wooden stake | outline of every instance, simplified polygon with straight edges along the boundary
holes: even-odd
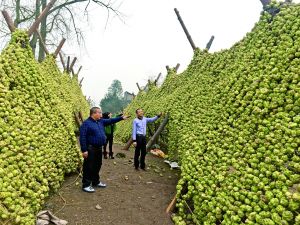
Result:
[[[157,77],[154,82],[155,86],[156,86],[158,81],[160,78],[162,74],[163,73],[159,73]]]
[[[178,63],[175,68],[176,74],[180,66],[180,64]]]
[[[212,35],[209,41],[206,46],[206,49],[209,50],[213,42],[215,37]]]
[[[67,39],[63,38],[57,48],[54,53],[54,55],[56,58],[62,48],[66,40]]]
[[[40,42],[40,43],[42,46],[46,54],[49,55],[49,51],[47,50],[46,45],[39,31],[37,29],[36,32],[39,38]]]
[[[70,56],[68,56],[67,61],[66,71],[69,73],[70,71],[69,67],[70,69]]]
[[[83,76],[79,83],[80,87],[81,86],[84,79],[84,78]]]
[[[172,200],[170,204],[168,206],[166,210],[167,215],[168,214],[174,211],[176,203],[176,193]]]
[[[132,136],[128,141],[124,147],[124,148],[121,149],[123,150],[129,150],[130,146],[132,145],[133,141]]]
[[[167,114],[164,119],[162,123],[161,123],[159,127],[155,133],[150,139],[147,144],[146,149],[147,150],[149,150],[155,141],[158,137],[159,135],[163,130],[167,123],[169,118],[169,114]]]
[[[170,68],[167,64],[166,69],[168,73],[170,70]]]
[[[62,55],[60,51],[59,53],[60,59],[63,66],[64,71],[66,71],[66,66]]]
[[[47,14],[57,0],[51,0],[46,7],[35,21],[29,29],[28,32],[27,31],[29,37],[36,31],[39,25],[43,18],[47,16]]]
[[[263,6],[264,7],[270,4],[271,0],[260,0]]]
[[[12,19],[8,12],[5,10],[4,11],[3,9],[2,14],[7,24],[9,29],[11,32],[12,33],[14,32],[16,28]]]
[[[137,86],[139,91],[141,91],[141,89],[138,83],[136,83]]]
[[[74,66],[77,59],[77,57],[75,57],[72,62],[69,69],[71,71],[73,71],[73,66]]]
[[[191,36],[188,31],[180,15],[178,10],[175,7],[174,10],[181,25],[184,31],[191,46],[194,51],[196,48],[196,47],[191,37]]]
[[[80,66],[78,70],[77,74],[78,76],[82,68],[82,66]]]

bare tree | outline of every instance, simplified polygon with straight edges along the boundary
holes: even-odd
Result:
[[[121,19],[123,15],[119,12],[117,2],[112,2],[109,0],[58,0],[42,21],[39,28],[40,33],[44,43],[49,46],[57,45],[57,40],[60,40],[64,36],[69,39],[75,38],[80,47],[84,42],[83,30],[80,26],[79,17],[88,20],[89,8],[95,6],[99,6],[107,11],[108,19],[111,14]],[[28,0],[0,0],[0,8],[5,9],[10,12],[15,19],[14,23],[17,28],[28,28],[38,16],[40,13],[46,6],[49,0],[38,0],[34,1]],[[41,41],[38,41],[38,37],[35,33],[31,39],[30,43],[34,53],[38,57],[39,62],[43,60],[45,56],[42,46]],[[11,34],[8,29],[2,17],[0,20],[0,38],[7,37]]]

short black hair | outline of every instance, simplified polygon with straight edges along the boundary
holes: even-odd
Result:
[[[138,108],[138,110],[137,108],[135,112],[136,112],[137,115],[139,109],[140,111],[141,109],[142,108]]]
[[[90,116],[96,113],[97,110],[101,110],[100,107],[92,107],[90,110]]]

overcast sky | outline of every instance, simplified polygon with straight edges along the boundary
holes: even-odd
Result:
[[[110,18],[106,27],[107,13],[99,8],[91,9],[89,26],[85,31],[85,38],[86,48],[80,50],[76,47],[65,46],[64,51],[70,55],[79,56],[79,61],[77,65],[82,65],[83,67],[80,77],[84,76],[83,89],[84,94],[91,97],[97,104],[104,96],[108,88],[114,79],[120,80],[124,91],[137,93],[136,81],[142,86],[146,84],[149,77],[156,77],[161,71],[165,77],[166,72],[165,65],[174,67],[177,63],[181,64],[179,72],[185,69],[191,60],[193,53],[192,49],[180,25],[174,12],[174,7],[178,9],[196,45],[201,48],[205,47],[212,34],[216,37],[210,51],[218,51],[222,49],[229,48],[236,42],[243,38],[247,32],[251,31],[254,25],[259,19],[262,6],[259,0],[184,0],[123,0],[119,9],[125,16],[123,22],[117,18]],[[117,0],[117,4],[122,2]]]

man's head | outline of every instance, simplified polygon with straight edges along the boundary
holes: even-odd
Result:
[[[102,116],[102,112],[100,108],[98,107],[92,107],[90,110],[90,117],[94,119],[95,120],[99,120]]]
[[[142,109],[141,108],[137,108],[139,109],[136,109],[136,116],[140,118],[144,116],[144,113]]]

